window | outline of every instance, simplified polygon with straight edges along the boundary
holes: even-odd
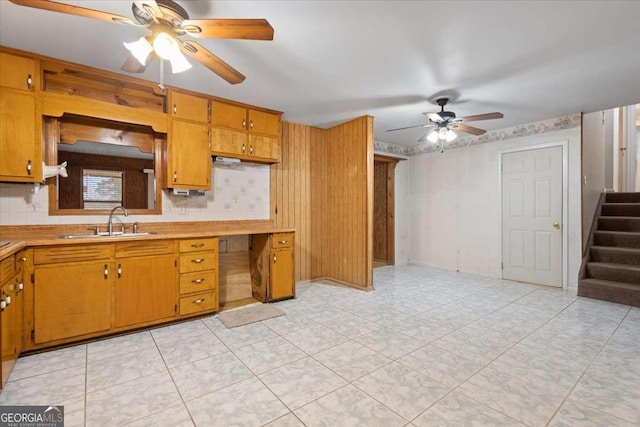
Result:
[[[110,209],[123,204],[122,193],[123,195],[123,171],[117,171],[101,170],[83,169],[83,203],[85,209]]]

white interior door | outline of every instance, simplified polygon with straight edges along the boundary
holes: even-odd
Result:
[[[502,154],[502,229],[503,279],[553,286],[562,287],[562,228],[563,154],[560,146],[507,153]]]

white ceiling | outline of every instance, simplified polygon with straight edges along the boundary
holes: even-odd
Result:
[[[439,111],[432,101],[436,95],[449,94],[456,100],[448,109],[461,116],[497,111],[504,112],[504,119],[471,123],[490,130],[581,112],[590,112],[640,102],[640,1],[302,1],[178,1],[193,18],[266,18],[275,30],[274,41],[196,39],[197,41],[248,77],[243,84],[230,85],[199,64],[184,73],[172,75],[168,66],[164,81],[172,85],[285,112],[285,120],[325,127],[365,114],[375,116],[375,140],[413,146],[424,131],[417,129],[387,133],[387,129],[427,123],[421,112]],[[147,30],[19,6],[0,0],[0,44],[117,72],[129,53],[121,44],[147,34]],[[131,17],[131,1],[64,1]],[[160,79],[157,62],[139,77],[153,81]]]

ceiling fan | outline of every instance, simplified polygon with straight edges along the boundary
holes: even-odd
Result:
[[[180,40],[182,36],[186,35],[198,38],[213,38],[267,40],[273,40],[274,30],[266,19],[189,19],[189,15],[182,7],[172,0],[137,0],[132,2],[132,11],[134,19],[101,11],[49,0],[9,0],[18,5],[101,20],[108,22],[148,28],[152,34],[131,43],[125,43],[125,47],[131,52],[121,69],[128,72],[140,73],[145,70],[149,60],[156,56],[170,61],[174,73],[183,71],[191,67],[183,54],[198,61],[232,85],[245,81],[245,76],[193,40]]]
[[[461,122],[477,121],[504,118],[503,114],[499,112],[488,113],[457,118],[455,112],[443,110],[450,101],[450,97],[436,97],[435,102],[441,107],[441,111],[436,113],[423,113],[429,119],[429,123],[425,124],[387,130],[388,132],[408,129],[421,127],[424,128],[433,128],[420,138],[417,142],[423,142],[428,140],[434,143],[441,142],[441,143],[453,141],[457,136],[453,129],[457,130],[478,136],[484,134],[486,130],[466,125]]]

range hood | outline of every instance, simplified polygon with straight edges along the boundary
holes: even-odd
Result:
[[[235,158],[218,156],[214,156],[213,161],[214,165],[225,166],[232,168],[235,168],[239,166],[241,162],[240,159]]]

